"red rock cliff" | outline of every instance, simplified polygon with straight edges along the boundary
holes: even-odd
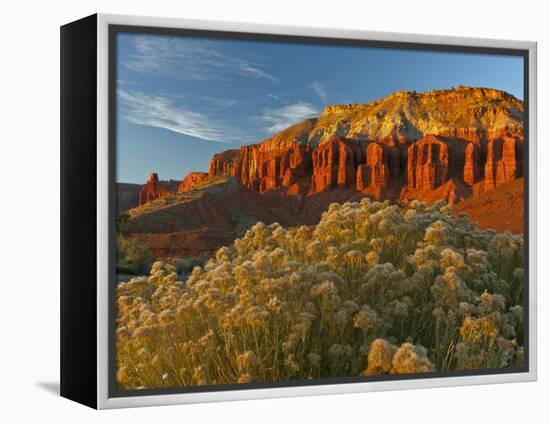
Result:
[[[491,189],[497,186],[514,180],[522,175],[521,169],[523,165],[522,160],[522,156],[523,138],[510,136],[504,136],[499,138],[489,140],[487,147],[487,158],[485,166],[485,185],[486,189]]]
[[[389,170],[387,149],[389,148],[381,143],[371,142],[366,149],[366,163],[358,166],[357,171],[357,182],[356,184],[357,190],[361,191],[369,187],[378,190],[383,190],[387,187],[390,174]]]
[[[236,177],[243,185],[258,192],[285,188],[288,194],[313,194],[340,186],[353,187],[368,195],[397,199],[408,193],[434,193],[421,198],[434,198],[441,193],[441,197],[448,200],[450,188],[461,198],[481,182],[487,190],[522,176],[523,114],[523,102],[502,91],[483,88],[458,87],[450,90],[431,91],[426,93],[400,92],[368,104],[328,105],[321,115],[288,128],[260,143],[220,153],[214,156],[210,164],[209,176],[230,175]]]
[[[463,174],[464,182],[469,185],[472,185],[479,181],[480,175],[480,165],[481,163],[479,149],[479,145],[472,142],[467,145],[465,152],[465,161],[464,165]]]
[[[284,143],[266,142],[242,147],[238,150],[232,150],[215,155],[211,161],[209,169],[209,176],[226,175],[235,176],[242,184],[255,191],[263,192],[281,187],[287,187],[292,194],[306,190],[311,170],[311,145],[302,145],[294,141],[282,142]]]
[[[397,197],[402,189],[428,192],[433,191],[450,180],[470,187],[485,179],[485,188],[490,189],[521,176],[523,137],[509,135],[475,142],[459,137],[429,135],[418,140],[394,142],[393,138],[370,142],[335,136],[316,146],[306,145],[293,142],[275,148],[261,144],[242,147],[240,150],[221,153],[212,158],[209,176],[224,175],[235,176],[244,185],[258,193],[286,187],[288,194],[313,194],[339,186],[353,186],[359,191],[378,197],[390,186],[397,187],[390,196]],[[189,183],[185,181],[181,186],[185,186]]]
[[[365,156],[363,149],[362,143],[347,140],[341,137],[335,136],[315,149],[312,156],[313,170],[311,188],[312,193],[320,192],[336,186],[354,186],[356,183],[357,171],[357,166],[364,162]]]

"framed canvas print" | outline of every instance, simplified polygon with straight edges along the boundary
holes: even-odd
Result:
[[[61,395],[92,407],[103,408],[524,381],[536,380],[536,43],[107,15],[97,14],[61,27]]]

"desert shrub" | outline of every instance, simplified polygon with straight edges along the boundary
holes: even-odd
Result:
[[[132,275],[137,274],[147,274],[153,260],[147,247],[144,245],[137,242],[132,238],[119,234],[117,237],[117,252],[116,269],[117,273],[123,273]]]
[[[434,370],[433,365],[427,357],[427,349],[418,345],[413,345],[410,343],[404,343],[398,348],[387,341],[383,339],[377,339],[371,343],[368,358],[368,368],[362,373],[367,376],[372,375],[389,374],[393,373],[400,374],[429,372]]]
[[[350,376],[518,366],[522,364],[522,309],[523,241],[521,237],[478,230],[463,214],[457,217],[450,207],[441,202],[431,206],[413,201],[407,208],[363,199],[360,203],[332,204],[315,228],[304,227],[288,230],[277,224],[256,224],[231,246],[222,248],[201,267],[195,267],[186,283],[178,281],[175,267],[161,262],[154,263],[149,277],[135,278],[117,288],[117,378],[119,386],[129,388],[183,386]]]

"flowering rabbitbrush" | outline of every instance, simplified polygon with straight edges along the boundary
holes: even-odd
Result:
[[[220,249],[203,267],[196,267],[186,282],[178,281],[176,269],[167,263],[155,262],[148,278],[138,277],[117,286],[117,383],[120,388],[164,387],[294,380],[348,376],[394,374],[521,366],[523,362],[523,239],[519,236],[479,230],[463,215],[458,215],[442,201],[429,206],[415,201],[404,207],[364,199],[360,203],[332,204],[316,227],[284,228],[277,224],[257,223],[231,245]]]

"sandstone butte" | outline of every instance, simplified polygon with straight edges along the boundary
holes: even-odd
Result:
[[[138,200],[138,204],[141,205],[154,200],[161,198],[171,193],[167,189],[163,188],[159,180],[157,173],[151,173],[147,182],[139,194]]]
[[[483,192],[523,176],[523,102],[511,95],[499,90],[484,88],[459,87],[448,90],[436,90],[423,93],[402,91],[371,103],[327,106],[319,116],[296,124],[259,143],[221,152],[211,159],[208,173],[194,172],[186,176],[180,185],[178,191],[186,190],[211,178],[224,175],[233,176],[246,187],[255,192],[277,191],[291,195],[312,195],[339,187],[352,188],[375,199],[414,200],[434,201],[440,199],[455,203],[476,193]],[[139,197],[140,204],[167,195],[159,183],[157,175],[153,173]]]

